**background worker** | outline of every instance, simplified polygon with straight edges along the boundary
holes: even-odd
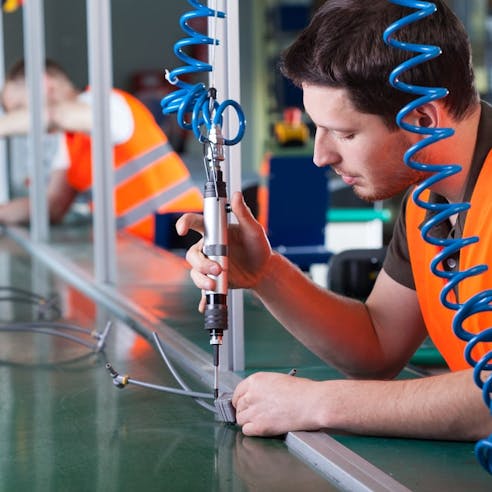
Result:
[[[237,421],[246,435],[276,435],[295,430],[336,429],[360,434],[460,440],[475,440],[492,433],[492,418],[473,379],[472,372],[463,357],[464,344],[451,331],[452,312],[442,307],[437,293],[444,284],[418,259],[431,257],[437,250],[421,240],[419,226],[425,217],[409,198],[404,204],[383,268],[366,303],[343,297],[314,284],[298,268],[271,249],[264,231],[248,210],[238,192],[230,202],[239,223],[230,232],[229,278],[232,287],[251,289],[287,330],[315,353],[350,379],[318,381],[261,371],[248,377],[236,387],[232,401],[237,413]],[[327,0],[283,57],[282,72],[303,89],[305,109],[316,126],[314,164],[332,168],[359,197],[369,201],[387,199],[424,180],[429,174],[411,169],[403,163],[403,153],[423,137],[397,128],[395,116],[405,103],[416,98],[392,88],[388,81],[390,72],[411,55],[385,45],[381,35],[390,24],[414,11],[385,1]],[[431,128],[454,127],[455,135],[418,153],[416,160],[432,164],[460,162],[463,171],[432,186],[430,201],[472,201],[471,211],[439,226],[432,233],[441,237],[477,234],[485,241],[466,248],[457,265],[462,271],[491,251],[492,220],[490,214],[487,174],[492,171],[492,107],[480,102],[474,84],[469,42],[462,24],[442,0],[434,0],[438,11],[398,32],[399,39],[442,47],[442,55],[402,75],[402,79],[424,87],[446,87],[450,94],[444,99],[423,104],[405,118],[409,124]],[[393,381],[428,334],[447,361],[452,371],[437,376]],[[194,282],[200,289],[211,290],[221,266],[202,255],[200,241],[187,252]],[[459,285],[458,296],[464,303],[471,290],[481,291],[492,283],[491,275],[474,277],[467,287]],[[190,228],[203,233],[202,217],[187,213],[177,223],[178,232],[183,234]],[[485,329],[481,321],[469,325],[471,332]],[[488,343],[479,352],[484,353],[492,348]],[[442,268],[457,268],[450,261]]]
[[[111,127],[115,173],[115,201],[117,228],[126,230],[145,239],[153,241],[155,232],[155,213],[198,211],[202,210],[202,197],[200,191],[193,184],[188,170],[183,162],[169,144],[167,137],[156,123],[152,115],[142,103],[124,91],[113,89],[110,97]],[[50,219],[55,223],[61,220],[79,192],[90,192],[92,181],[91,133],[93,129],[91,92],[78,90],[63,69],[53,61],[47,61],[44,80],[46,108],[44,116],[47,131],[59,133],[57,149],[54,153],[47,185],[48,206]],[[2,92],[2,103],[6,113],[0,117],[0,136],[4,137],[28,132],[29,113],[24,61],[20,61],[13,66],[7,74],[5,86]],[[0,223],[11,224],[26,223],[29,219],[29,198],[20,197],[0,206]]]

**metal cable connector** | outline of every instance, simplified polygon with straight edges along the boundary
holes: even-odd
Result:
[[[124,388],[128,383],[128,379],[129,379],[128,375],[121,376],[112,366],[109,362],[107,363],[106,364],[106,368],[110,374],[113,379],[113,384],[118,388]]]

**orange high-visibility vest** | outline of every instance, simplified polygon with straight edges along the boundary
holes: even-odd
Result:
[[[425,219],[425,210],[416,206],[410,195],[407,202],[406,219],[407,238],[416,290],[422,314],[430,337],[435,345],[446,361],[452,371],[470,368],[463,355],[466,343],[454,335],[452,328],[452,320],[456,311],[444,307],[440,301],[440,292],[447,281],[434,275],[430,269],[430,262],[442,248],[428,243],[422,239],[419,227]],[[492,203],[489,184],[492,183],[492,151],[490,151],[482,168],[470,201],[471,207],[468,211],[464,226],[463,238],[478,236],[480,242],[461,248],[459,255],[459,270],[464,271],[476,265],[484,264],[489,266],[489,270],[481,274],[464,280],[458,284],[458,300],[461,305],[475,294],[492,288]],[[492,313],[484,312],[472,316],[465,321],[463,326],[466,331],[476,334],[492,326]],[[485,344],[481,343],[472,353],[476,361],[492,349],[492,343]],[[430,193],[426,191],[421,198],[427,201]],[[452,291],[448,298],[454,302],[456,297]]]
[[[271,153],[267,152],[264,156],[260,166],[259,172],[260,182],[257,191],[258,215],[258,220],[265,230],[268,231],[268,210],[269,198],[268,179],[270,172],[270,163]]]
[[[122,91],[114,90],[124,97],[130,108],[134,119],[134,132],[129,141],[113,146],[113,154],[115,170],[115,211],[118,230],[125,229],[134,234],[154,242],[155,224],[154,213],[182,212],[203,210],[202,196],[198,188],[193,185],[188,169],[169,143],[167,137],[156,123],[152,115],[144,105],[134,97]],[[67,174],[68,181],[72,187],[81,192],[89,192],[92,184],[92,161],[90,136],[83,133],[66,133],[66,139],[70,160],[70,164]]]

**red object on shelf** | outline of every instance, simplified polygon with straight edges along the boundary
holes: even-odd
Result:
[[[288,124],[293,126],[300,125],[302,122],[302,112],[300,108],[296,107],[286,107],[283,112],[283,116],[284,122]]]

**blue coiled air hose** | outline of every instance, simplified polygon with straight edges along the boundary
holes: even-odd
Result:
[[[432,165],[420,163],[413,160],[413,156],[422,149],[454,134],[454,130],[450,128],[430,128],[411,125],[404,121],[405,116],[423,104],[445,97],[448,93],[447,89],[442,88],[415,86],[401,81],[400,76],[406,71],[440,55],[441,49],[437,46],[417,44],[400,41],[394,38],[394,34],[403,27],[427,17],[436,11],[436,6],[432,2],[408,0],[388,0],[394,4],[413,9],[416,11],[390,25],[385,31],[383,37],[388,45],[417,55],[401,64],[392,71],[389,79],[392,86],[402,91],[419,97],[402,108],[396,119],[398,127],[425,137],[406,151],[404,158],[405,163],[413,169],[434,173],[417,186],[412,196],[415,203],[426,210],[435,212],[432,218],[428,219],[422,228],[421,233],[424,240],[443,249],[432,260],[430,267],[433,274],[447,281],[440,295],[440,302],[448,308],[456,311],[452,328],[456,336],[466,342],[465,357],[468,364],[474,368],[474,381],[481,389],[484,402],[492,413],[491,393],[492,389],[492,376],[486,376],[485,372],[492,369],[492,351],[477,361],[470,355],[477,344],[492,341],[492,328],[488,328],[477,334],[469,333],[462,327],[466,319],[480,312],[491,311],[492,290],[486,290],[475,295],[462,304],[449,301],[447,294],[465,279],[482,273],[488,269],[487,265],[477,265],[465,271],[445,271],[438,267],[444,259],[468,245],[479,241],[479,237],[458,238],[435,238],[428,233],[435,225],[448,219],[455,214],[468,210],[470,203],[431,203],[420,198],[423,192],[439,181],[460,172],[461,166],[456,164],[446,165]],[[492,474],[492,435],[479,441],[475,447],[475,453],[480,463],[488,472]]]
[[[245,117],[241,107],[236,101],[227,100],[219,104],[203,83],[191,84],[180,79],[181,76],[206,72],[210,72],[214,69],[211,64],[194,58],[185,53],[185,49],[191,46],[202,45],[219,45],[218,41],[190,27],[189,21],[203,17],[210,17],[225,18],[225,13],[207,7],[197,0],[187,0],[196,9],[182,15],[180,19],[180,25],[182,29],[189,37],[180,40],[174,44],[174,54],[186,64],[167,73],[166,78],[172,84],[177,86],[177,90],[164,97],[161,103],[163,114],[177,113],[177,122],[183,129],[192,130],[195,136],[202,144],[208,140],[202,133],[203,126],[209,132],[214,125],[222,125],[222,116],[229,107],[234,111],[238,119],[238,131],[234,138],[224,139],[224,145],[234,145],[242,139],[245,131]],[[186,120],[186,114],[191,114],[191,121]]]

